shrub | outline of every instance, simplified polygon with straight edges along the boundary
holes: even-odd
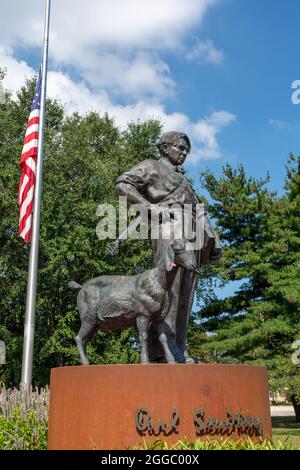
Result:
[[[43,450],[47,448],[47,432],[49,392],[48,388],[39,390],[26,389],[24,386],[19,389],[6,389],[3,385],[0,389],[0,450]]]

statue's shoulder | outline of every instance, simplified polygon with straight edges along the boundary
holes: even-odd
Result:
[[[158,160],[152,159],[146,159],[142,161],[141,161],[130,170],[128,171],[133,172],[140,172],[150,174],[155,173],[159,170],[160,166],[160,164]]]
[[[145,159],[136,164],[130,169],[126,172],[130,172],[142,169],[146,169],[153,168],[156,166],[157,161],[152,159]]]
[[[131,184],[138,185],[142,185],[145,183],[149,182],[149,179],[152,179],[156,174],[158,172],[157,161],[152,159],[147,159],[140,162],[125,172],[117,178],[116,183],[117,184],[126,182]]]
[[[169,167],[160,159],[147,159],[141,162],[145,167],[151,168],[155,171],[156,170],[167,169],[165,168],[169,169]]]
[[[154,159],[146,159],[142,161],[137,165],[145,166],[143,167],[155,168],[159,166],[159,161]]]

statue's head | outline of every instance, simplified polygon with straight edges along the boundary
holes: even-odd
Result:
[[[183,267],[189,271],[198,273],[197,268],[198,263],[191,243],[184,239],[175,239],[170,241],[170,243],[165,253],[165,266],[167,271],[170,271],[177,266]]]
[[[163,134],[159,140],[157,146],[161,156],[163,157],[167,157],[173,165],[182,165],[191,149],[191,144],[189,139],[187,135],[183,133],[179,132],[171,131]]]

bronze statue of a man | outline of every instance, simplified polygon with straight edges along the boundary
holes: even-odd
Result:
[[[175,204],[183,207],[188,204],[194,207],[201,202],[195,192],[190,182],[184,175],[184,171],[182,167],[191,148],[190,140],[186,134],[177,132],[167,132],[162,135],[158,143],[158,148],[160,155],[160,160],[150,159],[143,161],[128,171],[119,176],[116,182],[116,191],[121,196],[126,196],[130,204],[142,204],[150,210],[155,205],[171,206]],[[169,293],[172,300],[169,312],[165,320],[171,340],[172,352],[177,362],[183,363],[188,362],[195,362],[189,356],[187,350],[187,328],[193,302],[196,279],[196,274],[181,267],[177,267],[176,273]],[[198,267],[208,262],[217,260],[221,255],[221,251],[217,237],[210,225],[206,216],[205,225],[206,238],[213,240],[213,244],[207,245],[207,250],[195,250]],[[161,362],[165,360],[162,348],[157,338],[156,324],[151,324],[149,332],[149,353],[151,362]],[[152,245],[154,257],[154,263],[156,266],[165,252],[168,240],[162,239],[152,240]]]

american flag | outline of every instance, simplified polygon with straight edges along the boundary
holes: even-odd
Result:
[[[40,115],[40,108],[41,86],[42,77],[40,68],[39,76],[37,81],[35,93],[24,140],[23,148],[20,163],[22,173],[19,185],[18,200],[19,198],[19,233],[26,243],[30,243],[31,239],[32,215],[35,183],[37,158],[38,152],[38,142]]]

